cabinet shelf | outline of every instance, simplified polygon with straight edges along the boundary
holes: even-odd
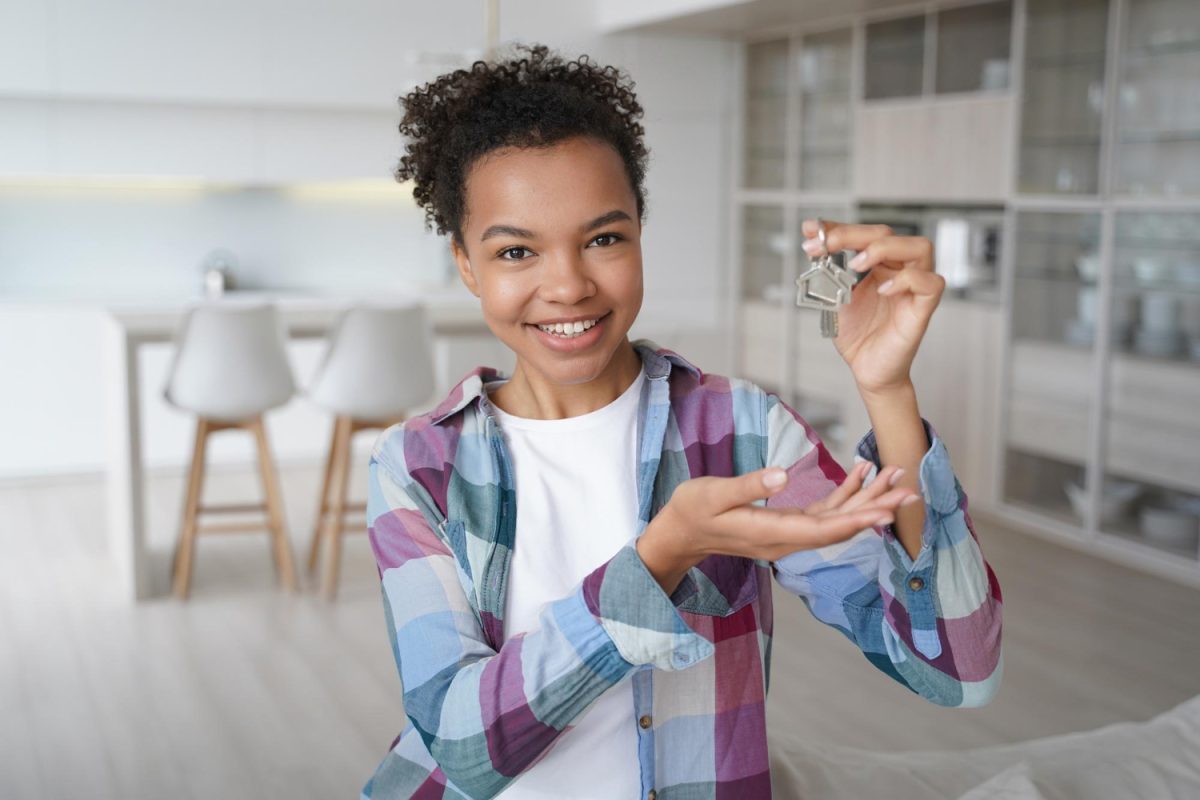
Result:
[[[1141,45],[1125,49],[1122,54],[1123,58],[1130,60],[1139,60],[1190,54],[1200,54],[1200,40],[1187,40],[1183,41]]]

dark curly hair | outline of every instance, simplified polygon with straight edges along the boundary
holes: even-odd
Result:
[[[643,142],[644,129],[638,120],[644,113],[633,91],[635,83],[617,67],[595,65],[586,54],[567,62],[544,45],[517,45],[525,55],[491,62],[475,61],[471,67],[445,74],[399,99],[404,113],[398,129],[409,140],[395,173],[396,181],[414,180],[413,198],[425,209],[426,228],[436,227],[438,234],[451,233],[461,246],[465,204],[465,182],[469,169],[479,157],[500,147],[545,147],[575,136],[589,136],[611,145],[622,159],[636,199],[639,219],[645,218],[644,176],[649,153]]]

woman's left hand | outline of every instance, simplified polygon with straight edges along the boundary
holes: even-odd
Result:
[[[835,346],[850,367],[861,392],[880,393],[910,383],[910,368],[929,321],[943,293],[946,280],[934,272],[933,244],[927,237],[896,236],[887,225],[845,224],[823,220],[829,252],[852,250],[858,253],[846,266],[858,272],[870,269],[871,273],[854,287],[851,303],[840,308]],[[806,219],[802,226],[805,252],[814,257],[821,255],[816,219]]]

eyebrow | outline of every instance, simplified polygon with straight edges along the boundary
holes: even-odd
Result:
[[[497,236],[511,236],[517,238],[536,238],[536,234],[531,231],[511,225],[500,224],[491,226],[485,230],[480,239],[481,242]],[[587,232],[616,221],[630,221],[631,217],[623,210],[615,209],[600,216],[582,226],[581,232]]]

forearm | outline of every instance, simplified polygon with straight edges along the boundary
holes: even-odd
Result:
[[[900,466],[904,471],[894,485],[919,490],[919,464],[930,446],[919,412],[915,389],[910,381],[897,387],[877,392],[859,389],[874,429],[881,464]],[[912,503],[895,509],[895,527],[898,538],[914,560],[920,551],[925,517],[924,503]]]

